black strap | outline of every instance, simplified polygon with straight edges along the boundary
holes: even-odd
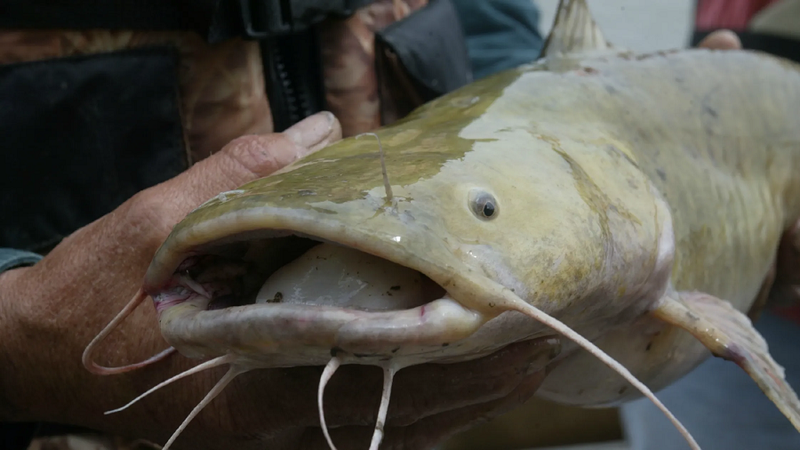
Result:
[[[735,32],[739,37],[742,43],[743,49],[758,50],[795,61],[800,63],[800,40],[774,35],[744,31]],[[696,30],[693,34],[692,39],[692,46],[696,46],[701,41],[715,30],[701,31]]]
[[[346,17],[351,15],[358,9],[376,0],[239,0],[242,20],[245,28],[245,33],[249,38],[260,39],[303,31],[331,16],[340,17]]]
[[[37,430],[38,424],[34,423],[0,423],[0,448],[6,450],[26,450],[32,441]]]
[[[141,30],[183,30],[196,32],[212,43],[239,36],[252,39],[261,39],[303,31],[330,16],[347,17],[359,8],[375,0],[116,0],[85,0],[69,2],[61,0],[1,0],[0,5],[0,28],[33,29],[118,29]]]
[[[425,7],[416,11],[403,20],[394,23],[376,33],[376,39],[393,50],[411,76],[429,91],[427,101],[461,87],[472,81],[472,71],[464,33],[456,10],[451,0],[433,0]]]

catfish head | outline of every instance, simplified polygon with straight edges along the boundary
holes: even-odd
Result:
[[[660,211],[646,181],[617,150],[602,151],[606,167],[597,163],[597,148],[583,148],[576,142],[571,152],[550,140],[504,124],[504,129],[471,131],[473,126],[455,119],[434,129],[412,121],[376,134],[380,139],[349,139],[335,145],[280,173],[222,194],[197,209],[178,225],[159,251],[147,275],[145,290],[154,297],[165,339],[189,357],[207,357],[236,352],[243,357],[272,367],[326,363],[333,353],[344,362],[373,364],[388,360],[401,365],[479,357],[517,340],[554,334],[552,330],[517,313],[507,314],[509,298],[522,300],[593,338],[642,314],[662,294],[670,262],[668,230],[661,229],[667,212]],[[621,175],[600,186],[582,166],[580,159],[592,152],[593,171],[612,170]],[[384,146],[389,189],[383,183],[379,142]]]

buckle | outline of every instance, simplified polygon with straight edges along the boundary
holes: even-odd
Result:
[[[244,34],[245,38],[260,40],[265,38],[289,34],[303,31],[320,22],[330,15],[345,17],[351,15],[365,1],[339,0],[239,0]]]

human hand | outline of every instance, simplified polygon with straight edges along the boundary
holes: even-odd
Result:
[[[741,41],[737,35],[730,30],[717,30],[705,37],[698,45],[699,48],[704,48],[718,50],[732,50],[741,49],[742,47]]]
[[[284,133],[241,137],[181,175],[136,195],[117,209],[69,236],[37,265],[0,274],[0,366],[5,367],[0,382],[0,420],[42,421],[80,425],[110,433],[163,443],[222,374],[218,369],[201,373],[163,389],[123,412],[106,416],[103,412],[120,406],[152,386],[198,363],[178,355],[133,372],[101,377],[90,373],[81,365],[81,353],[90,340],[123,307],[138,288],[155,251],[178,221],[206,199],[256,178],[264,176],[341,137],[340,124],[331,115],[321,114],[307,119]],[[458,430],[470,422],[490,417],[523,402],[534,393],[544,376],[543,368],[558,342],[538,341],[518,344],[481,360],[451,365],[425,365],[401,370],[396,377],[384,448],[403,445],[418,449]],[[301,368],[252,371],[239,377],[193,421],[177,442],[176,448],[212,449],[223,448],[326,448],[319,428],[315,394],[322,368]],[[380,369],[348,366],[341,368],[326,389],[326,416],[334,439],[343,449],[355,444],[363,448],[373,429],[382,382]],[[104,365],[117,366],[140,361],[165,348],[152,306],[137,309],[96,351],[96,360]]]

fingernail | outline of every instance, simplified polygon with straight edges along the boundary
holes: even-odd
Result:
[[[327,111],[322,111],[306,118],[284,131],[285,135],[298,145],[307,148],[311,148],[321,143],[331,135],[335,118],[333,114]]]
[[[714,50],[723,50],[740,49],[742,45],[739,36],[730,30],[719,30],[709,35],[698,44],[698,47],[711,49]]]

